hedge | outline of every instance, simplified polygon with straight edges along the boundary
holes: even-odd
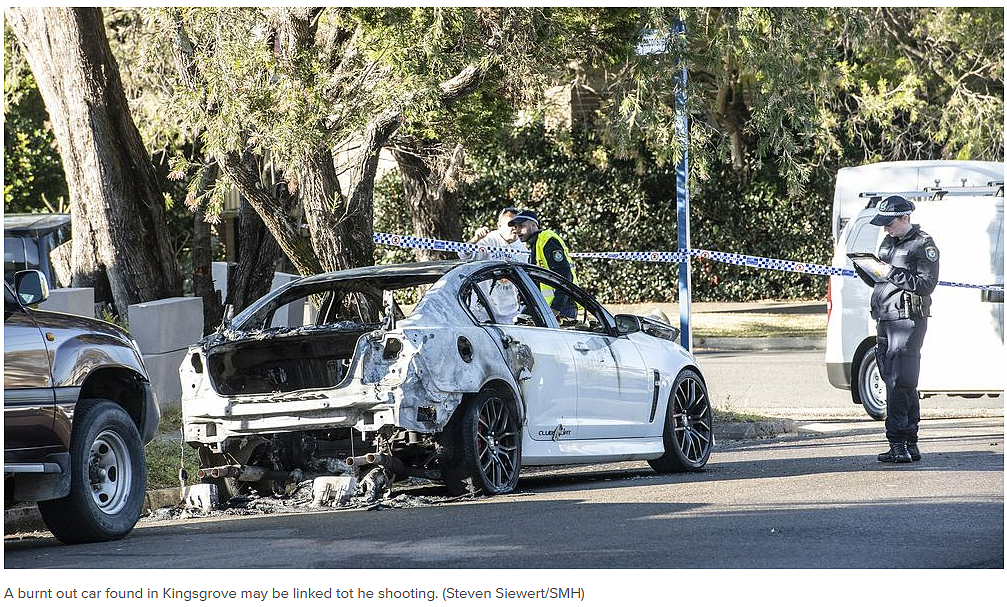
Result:
[[[480,225],[494,225],[497,210],[508,205],[536,210],[544,226],[561,233],[572,251],[673,251],[677,249],[675,167],[614,162],[604,169],[565,152],[540,134],[531,133],[516,139],[511,147],[490,157],[475,158],[470,168],[476,177],[458,187],[463,233],[470,234]],[[767,170],[746,180],[727,165],[708,168],[709,179],[695,180],[691,192],[691,242],[693,247],[827,264],[831,256],[831,196],[832,178],[824,173],[812,177],[811,194],[802,199],[788,199],[784,182]],[[822,277],[748,268],[703,260],[693,260],[693,299],[702,301],[807,298],[823,298],[827,280]],[[663,302],[677,299],[677,264],[581,259],[575,263],[580,284],[608,303]],[[397,174],[389,173],[377,184],[375,198],[375,230],[408,234],[412,226]],[[378,264],[413,260],[408,250],[378,247]]]

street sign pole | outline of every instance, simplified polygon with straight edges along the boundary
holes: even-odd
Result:
[[[680,67],[675,78],[676,130],[676,135],[681,145],[681,155],[676,169],[678,251],[684,252],[691,248],[688,178],[688,156],[689,148],[687,103],[687,68],[679,56]],[[692,351],[691,308],[691,283],[690,258],[686,257],[679,265],[678,280],[679,291],[680,335],[680,344],[687,351]],[[674,33],[683,37],[685,33],[685,23],[676,21],[674,25]]]

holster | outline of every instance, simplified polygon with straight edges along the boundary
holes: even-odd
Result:
[[[900,313],[900,318],[925,318],[930,315],[928,307],[922,296],[906,291],[902,291],[902,302]]]

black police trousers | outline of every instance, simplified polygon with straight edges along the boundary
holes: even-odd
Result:
[[[927,318],[912,318],[895,320],[878,320],[877,325],[877,346],[876,355],[878,367],[887,389],[886,437],[891,442],[901,442],[916,443],[918,439],[918,428],[920,417],[920,403],[917,389],[920,371],[921,349],[927,328]]]

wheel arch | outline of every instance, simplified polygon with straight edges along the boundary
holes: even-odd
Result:
[[[133,370],[119,367],[104,367],[92,371],[83,381],[78,398],[78,403],[83,400],[100,398],[113,401],[125,410],[136,426],[140,436],[146,441],[150,424],[156,427],[159,415],[152,420],[147,395],[149,383]],[[155,405],[154,411],[158,411]]]
[[[509,382],[499,378],[492,378],[485,382],[480,389],[480,392],[488,388],[496,389],[512,401],[521,413],[523,425],[526,414],[523,401]],[[468,396],[473,396],[476,394],[471,394]]]
[[[877,340],[876,336],[868,336],[858,347],[853,358],[851,370],[851,379],[850,383],[851,397],[854,403],[859,404],[863,404],[862,397],[860,393],[858,380],[860,367],[867,352],[876,344]]]
[[[687,370],[691,371],[698,375],[704,386],[708,386],[705,377],[702,372],[697,365],[691,363],[687,363],[681,367],[675,375],[676,379],[683,371]]]

